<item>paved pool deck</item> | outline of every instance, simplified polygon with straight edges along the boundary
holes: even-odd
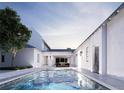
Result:
[[[106,87],[112,90],[124,90],[124,81],[122,80],[120,80],[115,77],[110,76],[108,75],[104,75],[93,73],[87,70],[83,69],[82,68],[79,72],[89,78],[93,80]]]
[[[76,67],[60,67],[62,68],[56,67],[58,68],[54,67],[45,67],[41,68],[33,68],[21,70],[13,70],[15,71],[9,70],[0,70],[0,84],[3,84],[8,82],[22,77],[28,74],[34,73],[37,72],[44,70],[55,70],[68,69],[72,69],[77,71],[77,69]],[[108,75],[102,75],[90,72],[90,71],[83,69],[79,71],[77,72],[79,72],[89,78],[99,83],[104,86],[108,87],[109,89],[116,90],[124,90],[124,81],[118,79],[110,76]]]

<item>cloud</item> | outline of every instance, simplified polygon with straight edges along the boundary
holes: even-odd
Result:
[[[53,48],[58,48],[56,47],[63,48],[61,47],[66,48],[70,46],[70,47],[75,48],[89,36],[87,35],[89,35],[104,21],[117,7],[117,6],[113,8],[112,5],[112,3],[108,4],[109,3],[72,3],[71,7],[73,8],[71,9],[66,9],[65,13],[64,10],[60,12],[58,8],[54,11],[55,10],[49,10],[57,14],[62,16],[65,18],[59,19],[59,15],[56,19],[58,19],[59,20],[52,21],[52,26],[51,24],[47,24],[46,28],[44,28],[44,33],[42,33],[43,36],[46,40]],[[69,42],[73,42],[71,41],[79,42],[77,43],[70,44]],[[61,6],[66,7],[63,3]],[[69,20],[65,20],[68,18],[69,18]],[[73,11],[71,10],[74,9]],[[61,41],[61,45],[60,43]],[[69,36],[71,37],[68,37]],[[53,41],[55,42],[52,42]],[[63,45],[65,46],[62,46]]]
[[[22,19],[22,22],[28,26],[33,28],[36,29],[37,32],[41,34],[41,35],[45,40],[51,47],[52,48],[65,48],[69,47],[74,48],[78,47],[99,25],[121,4],[122,3],[47,3],[43,2],[41,3],[2,3],[1,5],[2,7],[8,5],[14,8],[20,15]]]

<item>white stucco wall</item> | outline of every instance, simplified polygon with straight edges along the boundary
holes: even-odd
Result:
[[[90,51],[90,38],[86,42],[84,42],[84,44],[81,47],[80,51],[82,51],[82,56],[80,56],[80,52],[78,52],[78,59],[80,60],[78,62],[81,62],[81,64],[79,64],[79,67],[81,65],[81,66],[83,69],[91,70],[91,62],[90,59],[92,59],[90,58],[90,52],[92,52]],[[88,59],[86,59],[86,47],[88,47],[88,57],[87,57]],[[86,61],[86,60],[88,60]],[[87,61],[89,61],[87,62]]]
[[[21,50],[17,53],[17,54],[15,58],[14,66],[33,66],[34,62],[34,48],[25,48]]]
[[[6,52],[2,53],[2,51],[0,51],[0,67],[10,67],[11,65],[11,58],[12,58],[10,54],[8,53],[4,53]],[[1,53],[5,55],[5,62],[2,63],[1,60]]]
[[[119,13],[118,15],[114,16],[110,22],[108,22],[107,27],[107,31],[108,29],[107,34],[107,73],[111,75],[114,75],[118,77],[124,77],[124,9],[122,9]]]
[[[44,60],[42,54],[42,52],[37,49],[34,49],[34,67],[42,67],[44,64]],[[38,57],[39,54],[39,59]]]
[[[77,64],[75,60],[75,55],[72,55],[70,59],[71,61],[70,66],[73,67],[77,67]]]
[[[18,51],[16,58],[15,59],[15,66],[33,66],[34,68],[37,67],[38,67],[38,68],[43,66],[44,64],[44,60],[42,54],[43,53],[39,50],[35,48],[26,48],[22,49],[19,53]]]
[[[99,64],[100,64],[99,68],[100,68],[99,72],[102,73],[102,60],[100,60],[102,56],[102,47],[101,49],[102,41],[101,43],[102,39],[102,28],[99,28],[98,31],[97,31],[88,38],[81,46],[77,49],[76,50],[74,53],[74,55],[78,54],[77,55],[77,57],[75,56],[75,60],[77,64],[78,68],[82,68],[88,70],[93,71],[93,61],[94,59],[93,60],[94,56],[94,47],[99,46],[99,53],[100,51],[99,56]],[[86,49],[88,46],[88,56],[86,59]],[[82,51],[82,55],[80,55],[80,51]],[[89,61],[86,61],[87,60]]]

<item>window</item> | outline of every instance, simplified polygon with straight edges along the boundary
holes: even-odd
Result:
[[[67,58],[63,59],[66,61],[63,62],[67,62]]]
[[[59,62],[59,58],[56,58],[56,62]]]
[[[64,58],[61,58],[61,62],[64,62]]]
[[[88,62],[88,47],[86,47],[86,62]]]
[[[59,62],[67,62],[68,61],[67,58],[56,58],[56,62],[58,63]]]
[[[5,55],[1,55],[1,61],[2,63],[5,62]]]

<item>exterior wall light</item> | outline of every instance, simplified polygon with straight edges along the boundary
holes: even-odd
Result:
[[[109,20],[110,22],[112,18],[109,18]]]
[[[117,14],[118,13],[121,11],[117,10]]]

